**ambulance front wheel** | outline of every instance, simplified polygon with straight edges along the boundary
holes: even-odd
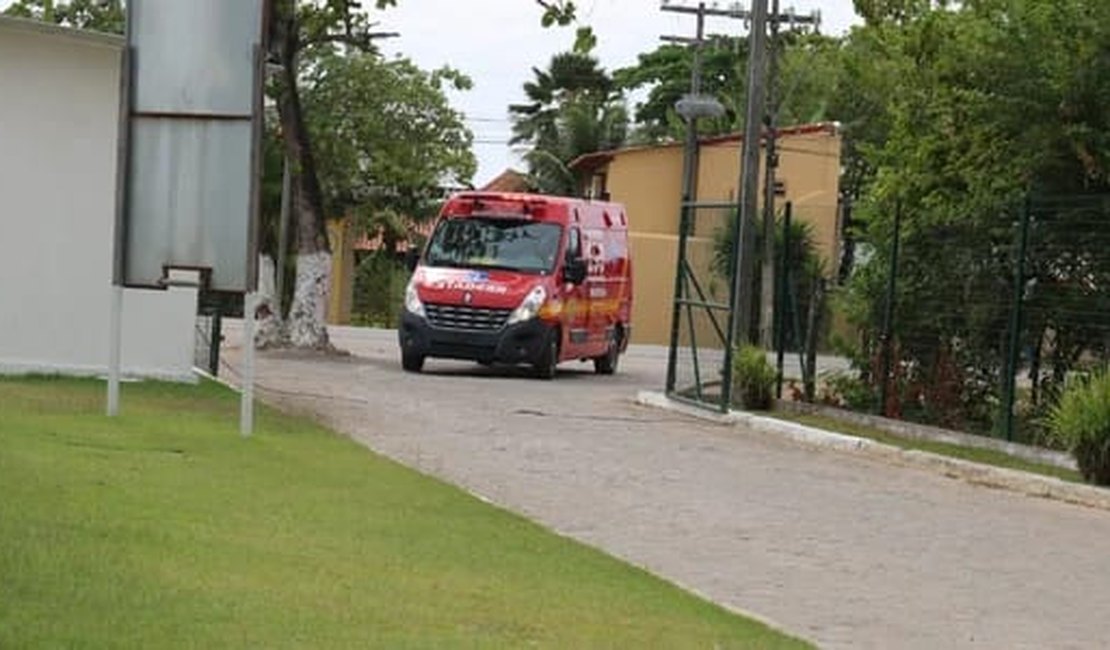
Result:
[[[402,366],[405,371],[410,372],[417,373],[421,372],[425,361],[425,357],[418,354],[407,352],[402,352]]]
[[[559,356],[558,337],[557,332],[553,332],[549,334],[539,358],[534,365],[534,370],[537,377],[541,379],[548,380],[554,379],[556,375]]]

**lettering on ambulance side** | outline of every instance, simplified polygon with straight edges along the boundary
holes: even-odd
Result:
[[[488,273],[483,271],[470,271],[462,275],[454,274],[427,273],[425,277],[425,286],[434,290],[443,290],[462,291],[503,295],[508,293],[508,287],[504,285],[490,282]]]
[[[595,230],[594,232],[587,231],[583,232],[584,246],[584,253],[587,264],[587,276],[592,279],[603,278],[605,274],[605,245],[603,240]]]

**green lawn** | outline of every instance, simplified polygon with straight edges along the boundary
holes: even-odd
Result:
[[[442,647],[791,648],[808,646],[710,604],[604,554],[552,534],[523,519],[483,503],[454,488],[397,465],[311,423],[260,409],[254,438],[243,440],[237,434],[238,397],[213,382],[194,387],[149,383],[124,385],[121,418],[103,418],[104,386],[101,382],[57,379],[0,379],[0,648],[201,648],[438,648]]]
[[[1027,461],[1000,451],[900,437],[877,428],[846,422],[828,416],[775,412],[768,414],[773,417],[840,433],[870,439],[904,449],[920,450],[969,461],[1049,476],[1072,482],[1083,482],[1081,475],[1075,471],[1052,465]]]

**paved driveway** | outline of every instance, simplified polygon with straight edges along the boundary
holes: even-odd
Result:
[[[316,412],[324,421],[387,456],[461,486],[554,529],[681,584],[727,606],[744,610],[828,648],[1102,648],[1110,641],[1110,513],[973,486],[926,471],[834,452],[812,450],[747,432],[638,407],[631,402],[637,389],[659,388],[666,357],[658,348],[634,349],[617,377],[599,377],[572,365],[552,383],[467,364],[430,361],[425,375],[401,373],[393,332],[335,328],[333,341],[354,356],[331,359],[296,353],[264,353],[259,356],[258,381],[268,399]],[[235,364],[236,349],[226,355]]]

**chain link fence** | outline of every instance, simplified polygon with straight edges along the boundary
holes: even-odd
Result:
[[[1043,421],[1070,376],[1107,364],[1110,355],[1110,195],[1061,197],[1035,197],[993,211],[991,218],[926,219],[903,206],[871,223],[869,246],[859,248],[857,266],[849,280],[830,297],[831,311],[843,320],[841,331],[830,335],[851,358],[855,371],[824,377],[818,401],[891,417],[1034,444],[1048,444]]]

